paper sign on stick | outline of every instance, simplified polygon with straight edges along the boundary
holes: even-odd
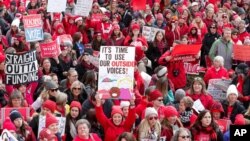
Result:
[[[134,79],[134,69],[135,61],[134,63],[135,55],[135,47],[113,46],[101,46],[100,52],[99,67],[98,91],[101,95],[102,93],[102,98],[111,98],[126,99],[130,99],[132,94]]]
[[[85,17],[89,16],[89,12],[91,11],[92,7],[93,0],[77,0],[77,2],[75,6],[75,15],[85,16]]]
[[[53,42],[45,43],[40,44],[41,52],[41,57],[44,58],[52,58],[58,56],[59,56],[60,52],[59,51],[59,46],[56,41],[51,41]]]
[[[47,12],[64,12],[66,10],[66,6],[67,0],[48,0],[47,8]]]

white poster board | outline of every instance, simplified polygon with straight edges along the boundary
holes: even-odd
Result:
[[[226,92],[228,88],[232,81],[227,79],[210,79],[209,81],[208,88],[207,90],[209,94],[213,97],[214,100],[225,100],[226,98]]]
[[[66,119],[65,117],[56,117],[58,121],[59,125],[58,124],[59,128],[59,133],[62,135],[64,135],[65,131]],[[45,126],[46,120],[46,116],[43,116],[39,115],[39,119],[38,132],[38,137],[40,132]]]
[[[0,141],[19,141],[6,129],[5,128],[2,132],[0,139]]]
[[[201,102],[199,98],[198,100],[194,101],[193,107],[192,107],[199,115],[200,111],[206,110],[205,109],[205,108]]]
[[[67,0],[48,0],[47,8],[47,12],[64,12],[66,10],[66,6]]]
[[[155,34],[159,31],[163,32],[165,36],[165,30],[157,28],[145,26],[144,27],[143,25],[142,34],[146,39],[148,41],[154,41],[155,36],[157,35]]]
[[[93,0],[77,0],[77,2],[75,6],[75,13],[73,14],[77,15],[84,16],[86,17],[89,16],[89,12],[91,11],[92,7]]]
[[[98,92],[102,94],[102,98],[107,99],[107,98],[126,99],[130,99],[132,98],[132,94],[134,81],[134,77],[135,55],[135,47],[113,46],[101,46],[100,52],[99,67],[98,91]]]

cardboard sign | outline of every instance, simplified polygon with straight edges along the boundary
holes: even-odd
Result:
[[[135,61],[134,63],[135,55],[135,49],[134,47],[114,46],[101,46],[100,52],[99,69],[98,90],[102,96],[102,98],[106,98],[127,99],[131,99],[133,87],[134,79],[134,69]]]
[[[132,6],[134,11],[139,10],[145,10],[146,8],[146,0],[132,0],[131,4],[132,2]]]
[[[234,58],[232,59],[243,61],[250,61],[250,46],[238,45],[234,45],[233,50]]]
[[[89,16],[89,12],[91,11],[92,7],[93,0],[77,0],[77,2],[75,6],[75,15],[85,16],[85,17]]]
[[[176,45],[173,49],[171,53],[172,56],[179,56],[190,55],[194,55],[198,54],[201,48],[201,45],[190,45],[178,44],[180,45]]]
[[[148,41],[154,41],[155,37],[157,32],[160,31],[164,33],[165,36],[165,30],[164,30],[157,28],[145,26],[144,27],[143,25],[142,34],[146,39]]]
[[[65,42],[71,42],[71,44],[73,40],[72,39],[71,35],[67,34],[64,34],[57,37],[58,44],[63,44]]]
[[[209,82],[207,90],[209,94],[213,97],[214,100],[225,100],[226,98],[226,92],[228,88],[232,81],[231,80],[219,79],[210,79]]]
[[[58,130],[61,135],[63,136],[65,132],[66,118],[64,117],[56,117],[58,121],[59,125],[57,126],[59,126],[59,130]],[[46,120],[46,116],[39,115],[39,119],[38,132],[38,137],[40,132],[45,126]]]
[[[25,121],[27,121],[27,120],[30,116],[30,108],[28,107],[22,107],[18,108],[1,108],[1,123],[3,123],[4,120],[5,122],[6,117],[9,117],[10,113],[12,110],[16,110],[19,111]],[[2,125],[4,124],[0,124]]]
[[[89,55],[89,59],[90,63],[94,65],[95,67],[99,68],[99,58],[91,55]]]
[[[6,129],[5,128],[2,132],[0,139],[0,141],[19,141]]]
[[[91,21],[94,22],[98,22],[102,20],[103,16],[103,14],[98,14],[100,13],[96,14],[92,14],[91,17]]]
[[[36,51],[31,51],[26,53],[20,54],[6,54],[5,70],[6,78],[6,84],[14,85],[18,84],[22,84],[30,82],[37,81],[38,79],[37,73],[38,71],[38,64],[36,56]]]
[[[44,58],[52,58],[58,56],[59,56],[60,52],[59,51],[59,46],[56,41],[51,41],[53,42],[45,43],[40,44],[41,52],[41,57]]]
[[[48,0],[47,7],[47,12],[64,12],[66,10],[66,6],[67,0]]]
[[[28,15],[23,17],[23,20],[25,32],[26,41],[29,42],[38,41],[43,40],[43,23],[41,17],[41,15],[39,14],[31,14],[33,15]]]

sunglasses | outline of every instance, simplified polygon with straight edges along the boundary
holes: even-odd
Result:
[[[74,86],[73,90],[81,90],[81,88],[75,88]]]
[[[209,28],[216,29],[216,27],[215,27],[211,27]]]
[[[58,91],[58,87],[57,89],[50,89],[51,93],[52,92]]]
[[[227,16],[222,16],[222,18],[227,18]]]
[[[182,138],[183,139],[187,139],[185,138],[189,139],[191,137],[188,135],[186,136],[178,136]]]
[[[156,116],[154,117],[149,117],[149,120],[154,120],[152,119],[156,120],[159,118]]]

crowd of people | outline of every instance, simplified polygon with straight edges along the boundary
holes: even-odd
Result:
[[[233,48],[236,44],[244,48],[250,47],[250,0],[140,0],[117,0],[93,0],[92,8],[88,17],[75,15],[77,0],[67,0],[65,12],[47,12],[48,0],[0,0],[0,109],[12,108],[9,114],[1,120],[1,131],[7,131],[19,141],[134,141],[229,141],[230,137],[229,125],[245,125],[250,124],[250,73],[249,69],[250,61],[236,60]],[[100,51],[100,46],[135,46],[134,90],[132,98],[128,100],[120,99],[103,99],[102,94],[98,92],[98,67],[93,62],[93,56]],[[16,85],[7,84],[5,70],[6,54],[22,54],[31,51],[36,51],[38,65],[38,81],[24,83]],[[199,64],[199,76],[187,74],[183,60],[175,60],[172,51],[178,45],[202,45],[199,53],[193,55]],[[39,41],[29,42],[26,39],[23,17],[32,14],[40,14],[42,19],[43,33],[43,40]],[[62,35],[68,35],[72,36],[72,41],[60,41],[61,54],[50,58],[42,58],[40,44],[55,41]],[[220,79],[232,82],[223,91],[224,99],[215,99],[213,95],[207,91],[211,79]],[[143,25],[160,29],[155,35],[154,40],[149,41],[142,35]],[[193,107],[198,100],[205,109],[199,111]],[[29,117],[22,114],[18,108],[28,108]],[[65,118],[65,126],[61,127],[60,119]],[[145,74],[152,76],[149,81],[145,78]],[[44,118],[43,128],[40,127]]]

